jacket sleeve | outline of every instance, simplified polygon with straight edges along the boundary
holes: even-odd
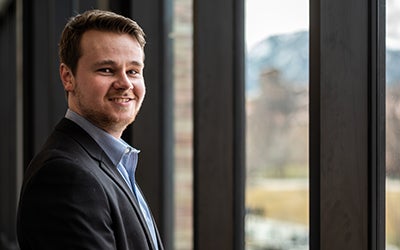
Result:
[[[109,202],[106,194],[101,184],[94,175],[74,161],[63,158],[58,158],[46,162],[30,179],[25,185],[21,194],[17,222],[18,236],[21,250],[28,249],[48,250],[81,249],[105,250],[115,249],[115,240],[112,227]]]

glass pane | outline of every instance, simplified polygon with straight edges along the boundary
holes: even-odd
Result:
[[[386,0],[386,78],[386,167],[386,237],[387,245],[386,249],[395,250],[400,250],[400,211],[399,207],[400,201],[400,66],[400,1],[396,0]]]
[[[308,56],[309,39],[308,35],[309,19],[309,0],[246,0],[246,137],[246,219],[245,224],[246,250],[260,249],[293,250],[308,249],[309,236],[308,181]]]
[[[174,0],[174,15],[173,32],[172,36],[174,41],[174,109],[175,149],[174,147],[175,155],[174,159],[175,165],[174,174],[175,217],[174,250],[188,250],[193,249],[192,210],[192,185],[193,181],[192,164],[192,126],[192,32],[193,27],[192,20],[192,0]]]

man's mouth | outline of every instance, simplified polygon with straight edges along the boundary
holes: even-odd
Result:
[[[133,98],[109,98],[109,100],[117,103],[126,103],[133,100]]]

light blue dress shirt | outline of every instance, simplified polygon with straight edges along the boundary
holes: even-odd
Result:
[[[68,109],[65,116],[66,118],[71,120],[76,123],[90,135],[104,151],[121,174],[133,193],[137,199],[142,213],[145,219],[153,240],[156,250],[158,246],[155,228],[150,211],[146,203],[142,194],[138,188],[135,179],[135,175],[138,159],[138,155],[140,151],[132,147],[123,140],[114,137],[108,133],[94,125],[90,122],[81,116],[69,109]]]

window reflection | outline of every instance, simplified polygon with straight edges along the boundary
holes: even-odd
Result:
[[[192,8],[193,0],[173,0],[174,13],[173,34],[171,34],[174,40],[174,113],[174,138],[175,142],[174,171],[174,216],[175,221],[174,244],[174,250],[188,250],[193,249],[193,223],[192,206],[193,202],[192,189],[193,183],[192,160],[192,143],[193,139],[192,122],[192,31],[193,27],[192,16]]]
[[[246,249],[275,249],[279,250],[308,249],[308,106],[308,48],[309,44],[308,37],[308,1],[304,0],[246,0],[246,167]]]
[[[400,2],[396,0],[386,0],[386,45],[387,49],[386,54],[386,138],[386,171],[387,175],[386,184],[386,230],[387,250],[400,250],[400,238],[398,237],[400,233],[400,210],[397,208],[400,203],[400,125],[400,67],[400,29],[398,28],[400,23]]]

